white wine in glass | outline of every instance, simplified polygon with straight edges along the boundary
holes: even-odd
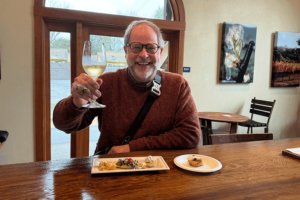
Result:
[[[83,65],[84,70],[87,74],[95,79],[105,71],[106,67],[106,65],[100,65],[94,64],[96,65]]]
[[[95,49],[94,51],[93,47],[96,47],[96,45],[92,45],[91,41],[85,41],[84,44],[82,60],[82,63],[84,71],[90,76],[96,80],[105,70],[107,65],[107,61],[105,47],[103,42],[100,46],[100,49]],[[83,106],[83,107],[96,108],[103,108],[107,106],[100,104],[96,101],[94,101],[89,104]],[[97,52],[98,53],[93,53],[93,52]]]

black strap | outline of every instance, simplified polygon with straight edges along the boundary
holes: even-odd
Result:
[[[160,96],[161,92],[160,93],[161,81],[161,76],[159,71],[157,69],[157,72],[153,81],[153,86],[152,86],[150,91],[144,104],[133,123],[132,124],[127,132],[120,145],[124,145],[129,143],[135,135],[141,126],[142,123],[150,109],[155,100]],[[110,151],[111,147],[108,147],[104,149],[99,151],[96,150],[95,155],[106,154]]]

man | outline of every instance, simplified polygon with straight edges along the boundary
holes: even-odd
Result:
[[[161,71],[161,96],[155,100],[152,106],[134,137],[127,145],[120,145],[127,131],[130,127],[146,100],[148,95],[161,60],[162,47],[164,43],[159,28],[151,22],[144,20],[132,22],[127,29],[124,36],[124,49],[128,66],[127,68],[108,73],[103,74],[95,81],[90,77],[85,74],[82,74],[74,80],[74,84],[82,84],[88,88],[92,94],[88,97],[80,96],[72,87],[71,91],[72,95],[60,101],[56,106],[54,110],[53,120],[55,127],[70,134],[71,133],[82,129],[90,125],[93,119],[98,116],[99,128],[101,134],[97,146],[97,151],[113,146],[108,153],[118,153],[142,150],[155,149],[170,149],[195,148],[200,141],[201,130],[195,104],[191,94],[190,88],[186,80],[181,75]],[[95,99],[107,107],[102,109],[82,108],[82,106]]]

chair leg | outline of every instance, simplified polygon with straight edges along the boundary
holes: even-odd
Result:
[[[212,145],[212,142],[210,137],[208,136],[213,134],[212,129],[209,129],[208,132],[207,141],[208,145]]]
[[[209,129],[208,127],[201,127],[202,136],[203,146],[206,145],[208,145],[208,141]]]
[[[251,127],[251,133],[253,133],[253,127]]]
[[[268,133],[268,128],[265,128],[264,131],[264,133]]]
[[[247,131],[247,135],[249,133],[250,127],[248,127]]]
[[[207,134],[208,134],[207,131],[208,130],[203,130],[203,145],[208,145],[207,138],[208,137]]]

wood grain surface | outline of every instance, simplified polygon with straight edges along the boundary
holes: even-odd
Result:
[[[273,134],[271,133],[256,133],[252,134],[210,134],[209,137],[210,144],[223,144],[228,143],[243,142],[256,141],[269,140],[273,140]]]
[[[231,124],[230,128],[229,133],[237,133],[238,125],[238,123],[249,121],[249,118],[245,116],[237,114],[232,113],[214,112],[198,112],[198,115],[201,125],[209,127],[211,130],[212,128],[212,121],[219,122],[226,122]]]
[[[237,123],[245,122],[249,120],[249,117],[248,117],[241,115],[232,113],[214,112],[198,112],[198,116],[200,119],[204,119],[219,122]]]
[[[91,168],[93,157],[78,158],[54,161],[45,161],[30,163],[25,163],[0,166],[0,189],[1,199],[300,199],[300,177],[300,161],[291,157],[282,155],[282,149],[300,147],[300,138],[286,139],[266,141],[200,146],[196,149],[182,150],[162,150],[140,151],[122,154],[102,155],[101,158],[117,157],[162,156],[170,167],[170,171],[152,172],[138,172],[114,174],[107,174],[91,176]],[[199,154],[212,157],[220,161],[223,166],[221,170],[211,173],[199,173],[187,171],[177,167],[174,163],[174,158],[184,154]]]

